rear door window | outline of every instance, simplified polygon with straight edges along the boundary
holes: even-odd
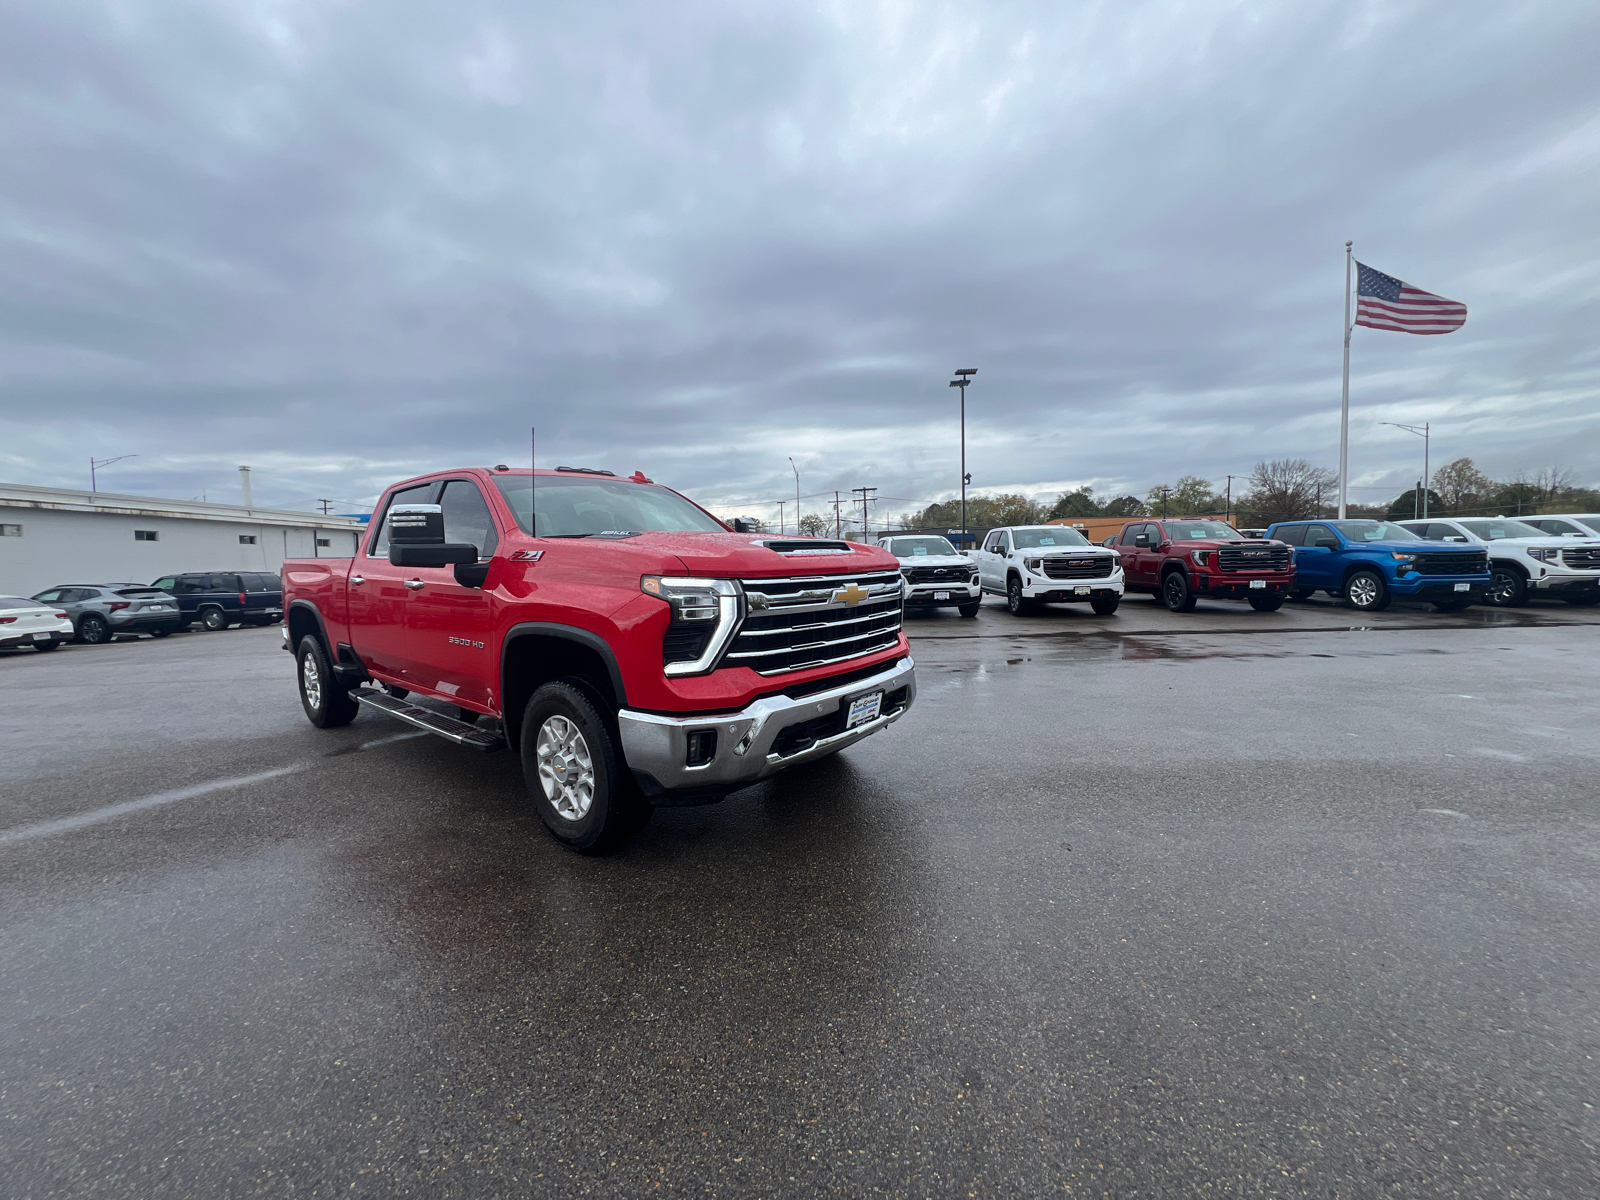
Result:
[[[239,575],[230,573],[211,575],[212,591],[237,593],[245,590],[243,583]]]
[[[1303,545],[1305,527],[1296,525],[1283,527],[1270,535],[1272,539],[1294,546]]]
[[[1332,530],[1325,525],[1316,524],[1303,527],[1305,531],[1303,545],[1308,546],[1315,546],[1319,540],[1328,539],[1337,540]]]
[[[206,591],[206,577],[199,575],[186,575],[178,578],[176,587],[176,591],[180,594],[198,594]]]

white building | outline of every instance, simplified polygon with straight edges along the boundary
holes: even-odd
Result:
[[[128,582],[147,583],[172,573],[239,570],[277,572],[286,557],[352,557],[365,526],[354,518],[233,505],[109,494],[0,483],[0,595],[31,595],[54,585],[66,583]]]

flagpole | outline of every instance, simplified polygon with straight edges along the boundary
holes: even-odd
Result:
[[[1348,443],[1349,380],[1349,356],[1352,327],[1350,321],[1350,301],[1352,242],[1346,241],[1346,270],[1344,286],[1344,334],[1339,476],[1339,495],[1338,514],[1340,521],[1347,518]]]

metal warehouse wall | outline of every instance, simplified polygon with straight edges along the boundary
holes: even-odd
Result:
[[[351,557],[363,530],[298,528],[238,521],[113,513],[47,510],[0,505],[0,524],[22,526],[22,536],[0,536],[0,594],[27,596],[61,583],[132,582],[147,583],[169,573],[236,569],[278,572],[285,557]],[[135,530],[155,530],[157,541],[135,541]],[[331,543],[322,549],[313,545],[318,535]],[[240,535],[256,537],[255,544],[241,544]]]

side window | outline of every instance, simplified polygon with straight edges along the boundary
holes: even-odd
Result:
[[[1269,538],[1294,546],[1303,545],[1304,527],[1296,525],[1280,528],[1275,532],[1267,534]]]
[[[154,582],[151,586],[164,591],[172,592],[175,587],[175,577],[164,577]]]
[[[204,576],[196,575],[188,575],[178,578],[178,593],[183,594],[197,594],[206,590],[206,581]]]
[[[1121,545],[1134,546],[1135,538],[1142,533],[1144,526],[1136,524],[1125,528],[1121,537]]]
[[[79,603],[93,598],[96,594],[95,589],[79,588],[62,589],[59,603]]]
[[[49,591],[40,593],[32,598],[42,603],[55,603],[61,601],[63,589],[54,589]]]
[[[998,532],[991,532],[986,539],[983,548],[984,552],[991,553],[997,553],[999,545],[1000,535]]]
[[[1002,531],[999,536],[997,543],[997,553],[1004,555],[1009,553],[1011,549],[1011,537],[1008,532]]]
[[[396,504],[431,503],[438,485],[434,481],[396,492],[390,498],[384,510],[385,519],[390,507]],[[378,527],[372,538],[368,553],[370,557],[386,558],[389,550],[387,520],[381,519]]]
[[[498,535],[492,515],[476,483],[465,480],[451,480],[446,485],[440,502],[443,512],[445,540],[451,543],[468,543],[478,547],[480,558],[492,558],[497,545]]]
[[[245,590],[244,585],[239,575],[228,573],[211,575],[212,591],[237,593]]]
[[[1430,523],[1424,530],[1415,526],[1406,526],[1414,532],[1422,534],[1427,540],[1444,541],[1453,538],[1463,538],[1463,534],[1453,527],[1440,523]]]
[[[1326,525],[1315,524],[1304,527],[1305,531],[1303,544],[1307,546],[1315,546],[1320,539],[1334,539],[1335,535]]]

